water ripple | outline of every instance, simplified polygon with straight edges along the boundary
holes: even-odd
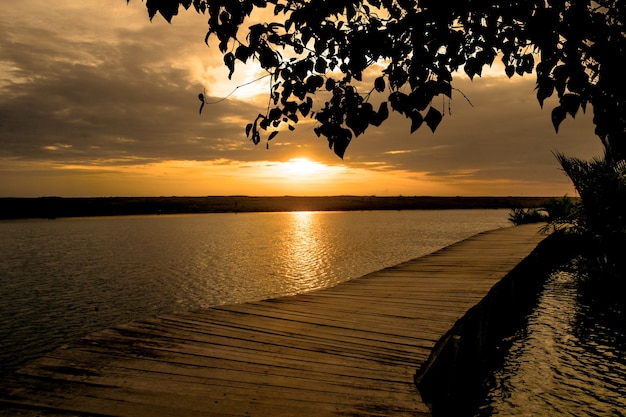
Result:
[[[0,373],[4,374],[31,359],[72,339],[116,324],[169,312],[251,301],[326,287],[428,253],[479,232],[507,225],[508,210],[430,211],[325,213],[265,213],[127,217],[5,221],[0,222]]]
[[[597,316],[597,311],[606,310],[608,306],[592,308],[585,304],[580,276],[573,272],[569,265],[549,277],[536,309],[530,316],[527,328],[520,332],[513,340],[503,366],[494,373],[489,394],[486,401],[477,414],[479,416],[623,416],[626,409],[626,351],[621,341],[626,340],[626,329],[617,321],[602,323]],[[611,307],[617,316],[624,317],[626,312]]]

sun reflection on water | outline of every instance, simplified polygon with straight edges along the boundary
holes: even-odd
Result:
[[[309,290],[320,288],[325,286],[328,279],[327,274],[328,265],[325,265],[324,254],[329,248],[323,246],[322,242],[324,233],[318,218],[319,213],[306,211],[291,212],[289,218],[291,223],[287,234],[288,238],[286,242],[286,252],[288,257],[288,261],[295,273],[299,275],[300,285]]]

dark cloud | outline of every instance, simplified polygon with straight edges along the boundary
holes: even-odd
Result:
[[[2,145],[0,152],[5,157],[69,160],[73,161],[129,157],[167,159],[207,160],[231,156],[247,146],[243,127],[246,115],[251,118],[258,112],[256,106],[234,99],[224,101],[218,105],[206,106],[202,116],[198,116],[200,84],[191,85],[188,69],[175,66],[177,52],[182,51],[189,40],[178,31],[172,34],[169,28],[147,23],[147,18],[142,30],[133,33],[122,29],[122,41],[112,42],[107,40],[87,42],[81,40],[71,43],[53,28],[23,28],[27,36],[23,37],[3,29],[1,51],[8,68],[9,81],[3,86],[0,104]],[[34,39],[44,40],[34,43]]]
[[[475,179],[504,178],[531,181],[543,179],[565,181],[552,154],[555,150],[582,157],[597,155],[601,152],[600,140],[594,136],[590,115],[580,114],[576,120],[569,118],[563,123],[560,134],[556,134],[550,120],[551,102],[542,110],[536,100],[533,92],[534,82],[532,78],[523,79],[477,80],[473,82],[461,79],[455,82],[471,102],[457,93],[451,103],[442,101],[439,108],[446,115],[434,134],[425,125],[413,134],[409,134],[410,121],[395,114],[387,125],[353,141],[348,152],[350,160],[356,164],[378,161],[384,162],[384,169],[402,169],[419,172],[427,171],[434,175],[451,176],[460,171],[471,172]]]

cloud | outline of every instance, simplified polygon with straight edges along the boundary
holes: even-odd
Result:
[[[190,70],[192,42],[190,34],[162,24],[150,24],[144,16],[145,23],[130,30],[114,20],[115,13],[101,17],[96,31],[102,33],[100,37],[83,37],[80,28],[70,27],[78,33],[62,32],[71,21],[83,22],[83,16],[90,16],[85,10],[75,10],[80,16],[64,15],[65,24],[42,26],[32,17],[25,22],[34,25],[25,27],[17,22],[1,26],[3,66],[2,96],[0,100],[2,147],[1,152],[3,156],[38,159],[94,160],[128,156],[171,159],[213,159],[237,152],[246,146],[243,125],[259,111],[254,102],[242,102],[235,97],[213,106],[206,106],[203,116],[198,115],[199,102],[197,96],[203,86],[194,80]],[[202,44],[201,31],[193,41],[206,52],[211,50]],[[105,30],[109,23],[114,28]]]
[[[516,184],[568,183],[556,167],[551,149],[587,158],[602,152],[599,142],[594,136],[589,114],[564,122],[557,136],[550,123],[550,103],[541,111],[533,95],[534,81],[530,78],[508,80],[490,76],[470,82],[465,76],[456,77],[454,99],[433,104],[446,115],[434,135],[426,126],[411,135],[409,121],[396,113],[380,128],[371,127],[351,143],[344,162],[334,156],[324,138],[315,137],[312,121],[303,120],[294,132],[282,132],[268,145],[255,146],[245,137],[244,126],[267,107],[267,78],[236,88],[262,76],[257,66],[238,66],[231,83],[217,47],[203,44],[207,19],[192,11],[179,14],[170,26],[159,17],[149,23],[144,2],[116,0],[98,8],[93,4],[68,0],[56,1],[53,8],[44,0],[23,0],[7,8],[0,18],[0,145],[5,176],[10,170],[14,179],[30,164],[39,176],[44,167],[89,167],[98,167],[105,173],[117,172],[116,181],[135,167],[173,166],[174,161],[197,161],[196,168],[219,167],[226,170],[245,164],[285,161],[302,155],[329,165],[345,166],[359,175],[344,177],[344,195],[356,190],[370,194],[357,180],[368,181],[370,174],[405,187],[403,192],[390,185],[377,188],[408,195],[417,178],[422,185],[428,180],[440,187],[446,182],[463,187],[473,181],[488,191],[489,184]],[[207,105],[199,116],[199,92],[205,92],[215,104]]]
[[[404,169],[410,171],[428,171],[435,175],[443,175],[447,172],[470,171],[475,179],[500,178],[522,179],[530,181],[545,179],[567,181],[558,170],[552,151],[557,150],[584,158],[600,154],[602,150],[599,139],[594,136],[590,114],[579,114],[575,120],[570,118],[563,123],[560,133],[556,134],[550,120],[550,113],[554,103],[547,103],[542,110],[534,97],[534,80],[530,77],[511,80],[492,77],[473,81],[458,77],[454,84],[469,100],[459,94],[454,95],[451,102],[441,100],[438,109],[446,115],[434,134],[425,125],[413,134],[409,134],[410,120],[394,114],[386,125],[354,140],[348,151],[348,159],[355,164],[383,160],[387,163],[383,169]],[[360,151],[367,148],[368,152]]]

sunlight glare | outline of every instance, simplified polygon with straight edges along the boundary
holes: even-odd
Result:
[[[310,176],[327,171],[328,167],[321,163],[308,160],[310,159],[299,157],[301,158],[292,158],[288,161],[283,164],[282,168],[288,176],[306,177]]]
[[[285,241],[286,254],[289,258],[289,264],[302,275],[299,281],[299,285],[308,290],[318,289],[328,285],[328,273],[330,266],[325,261],[323,254],[324,249],[319,243],[323,240],[322,236],[323,230],[320,224],[318,213],[308,211],[290,212],[291,226],[288,230],[287,237]]]

